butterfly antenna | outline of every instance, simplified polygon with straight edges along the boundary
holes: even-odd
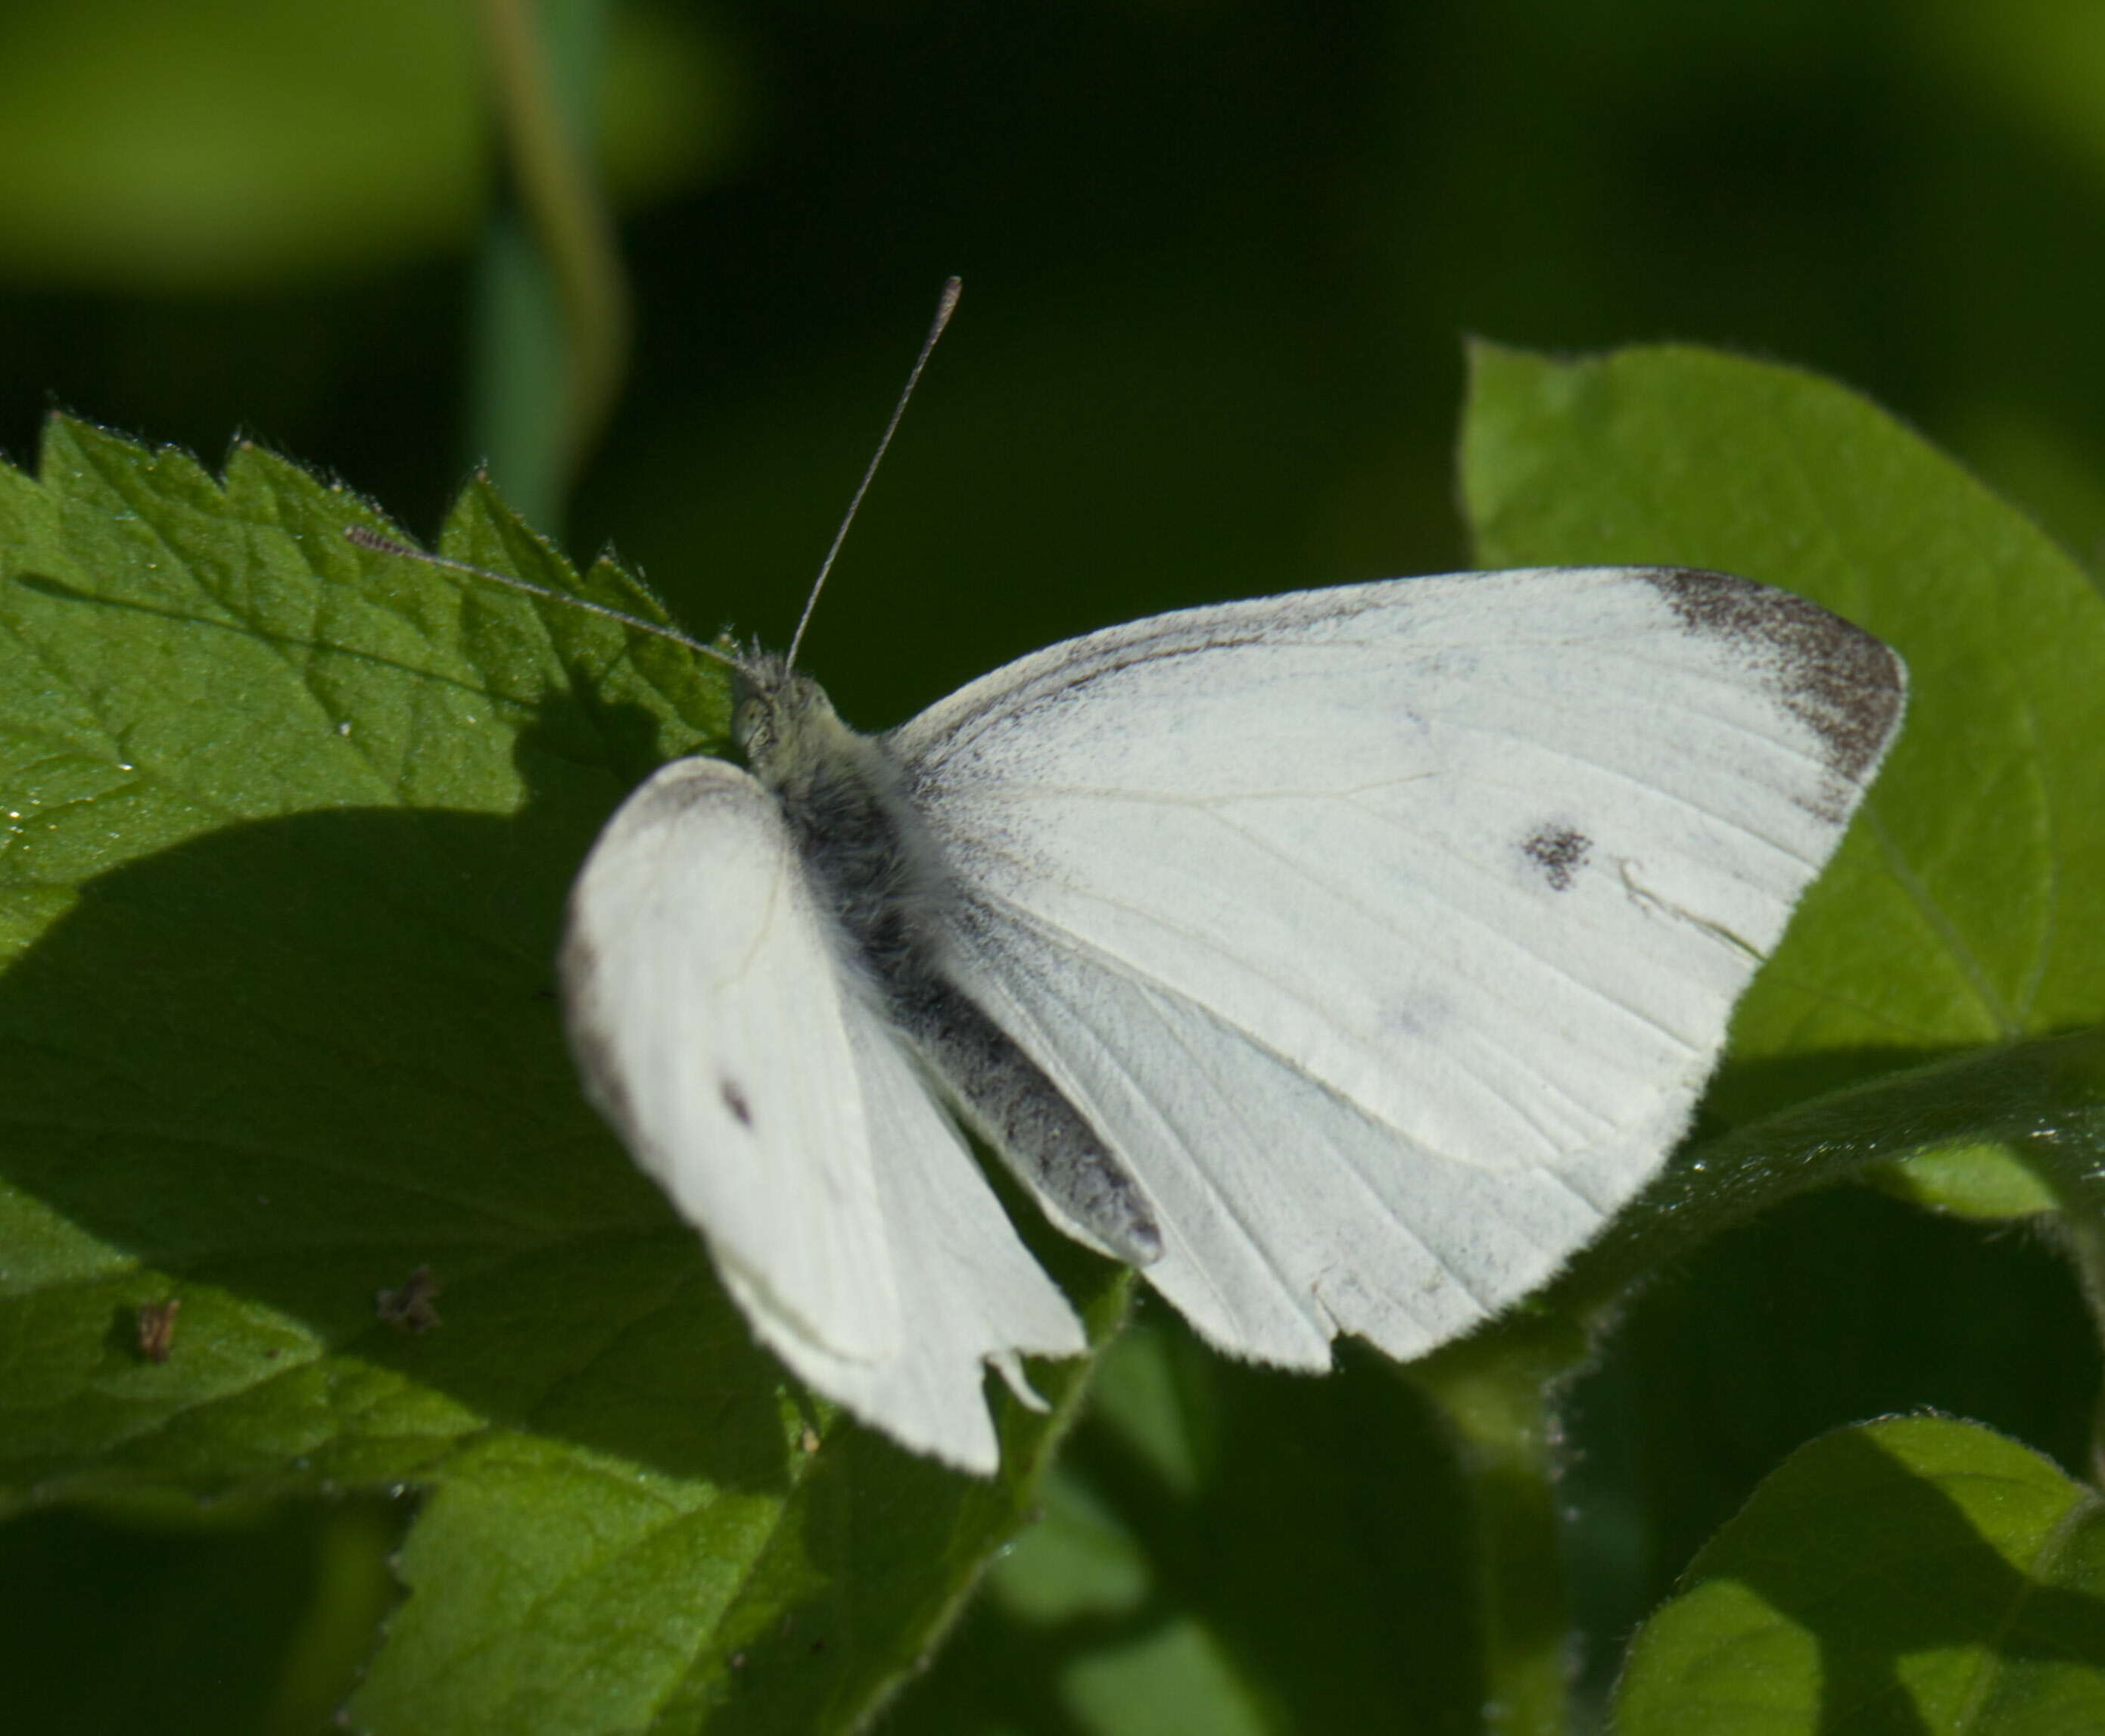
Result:
[[[698,654],[735,668],[737,659],[677,630],[570,594],[512,576],[416,548],[387,538],[360,524],[346,528],[345,538],[357,546],[374,551],[452,570],[606,618],[629,627],[674,641]]]
[[[865,495],[901,422],[907,405],[932,353],[956,307],[961,292],[961,279],[952,275],[941,289],[934,317],[887,423],[844,515],[814,582],[784,661],[785,668],[793,667],[797,654],[821,591]]]

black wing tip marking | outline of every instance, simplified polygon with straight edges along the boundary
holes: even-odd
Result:
[[[1592,839],[1568,826],[1550,823],[1539,828],[1520,845],[1522,854],[1539,872],[1553,892],[1565,892],[1574,884],[1578,871],[1585,865],[1592,848]]]
[[[1852,783],[1861,783],[1888,746],[1899,722],[1906,691],[1906,668],[1895,651],[1870,633],[1805,598],[1732,575],[1700,569],[1647,569],[1639,575],[1665,600],[1687,632],[1725,641],[1767,672],[1785,707],[1820,737],[1830,770]]]

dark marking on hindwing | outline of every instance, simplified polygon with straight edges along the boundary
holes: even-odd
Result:
[[[726,1077],[719,1078],[719,1094],[724,1106],[741,1125],[749,1130],[754,1126],[753,1116],[749,1099],[737,1082]]]

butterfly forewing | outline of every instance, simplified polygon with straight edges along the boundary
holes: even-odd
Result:
[[[564,963],[572,1043],[593,1094],[639,1160],[707,1238],[727,1287],[761,1337],[802,1379],[908,1445],[982,1474],[995,1469],[999,1453],[982,1389],[987,1363],[1013,1373],[1017,1353],[1075,1355],[1086,1345],[1073,1310],[1030,1256],[896,1037],[865,1002],[795,853],[776,798],[743,771],[719,761],[692,758],[664,767],[629,798],[600,837],[573,893]]]
[[[878,1362],[897,1354],[901,1341],[900,1300],[872,1163],[869,1122],[843,1021],[843,985],[773,798],[743,770],[718,761],[690,758],[663,768],[630,797],[598,840],[573,890],[563,962],[572,1044],[593,1095],[642,1166],[704,1232],[720,1263],[803,1336],[847,1359]]]
[[[1018,1354],[1071,1357],[1087,1349],[1084,1331],[1066,1299],[1026,1250],[951,1122],[937,1107],[923,1078],[891,1032],[860,1005],[850,1006],[847,1027],[869,1121],[880,1202],[900,1286],[904,1341],[900,1355],[879,1362],[853,1362],[795,1334],[733,1279],[730,1286],[762,1337],[802,1379],[898,1440],[968,1470],[990,1475],[999,1466],[999,1447],[984,1394],[984,1368],[996,1366],[1027,1403],[1038,1406],[1016,1363]]]
[[[1242,1354],[1307,1365],[1339,1329],[1409,1355],[1476,1322],[1544,1278],[1659,1165],[1718,1054],[1732,1005],[1838,840],[1900,716],[1901,667],[1883,645],[1803,600],[1716,574],[1593,569],[1471,575],[1347,587],[1163,616],[1048,649],[972,685],[893,737],[959,889],[954,942],[966,981],[1091,1118],[1158,1207],[1169,1250],[1147,1275],[1212,1338]]]

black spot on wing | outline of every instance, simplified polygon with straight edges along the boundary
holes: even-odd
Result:
[[[1525,840],[1521,846],[1522,855],[1536,868],[1553,891],[1562,892],[1571,887],[1578,870],[1585,865],[1593,842],[1586,836],[1566,826],[1544,825]]]
[[[739,1084],[726,1076],[719,1078],[720,1096],[726,1108],[744,1127],[750,1129],[753,1125],[753,1116],[749,1100]]]
[[[1786,709],[1820,737],[1830,770],[1855,783],[1882,755],[1898,721],[1905,688],[1905,671],[1897,654],[1875,636],[1803,598],[1730,575],[1699,569],[1656,569],[1640,575],[1666,600],[1688,632],[1726,641],[1751,666],[1767,672]]]

